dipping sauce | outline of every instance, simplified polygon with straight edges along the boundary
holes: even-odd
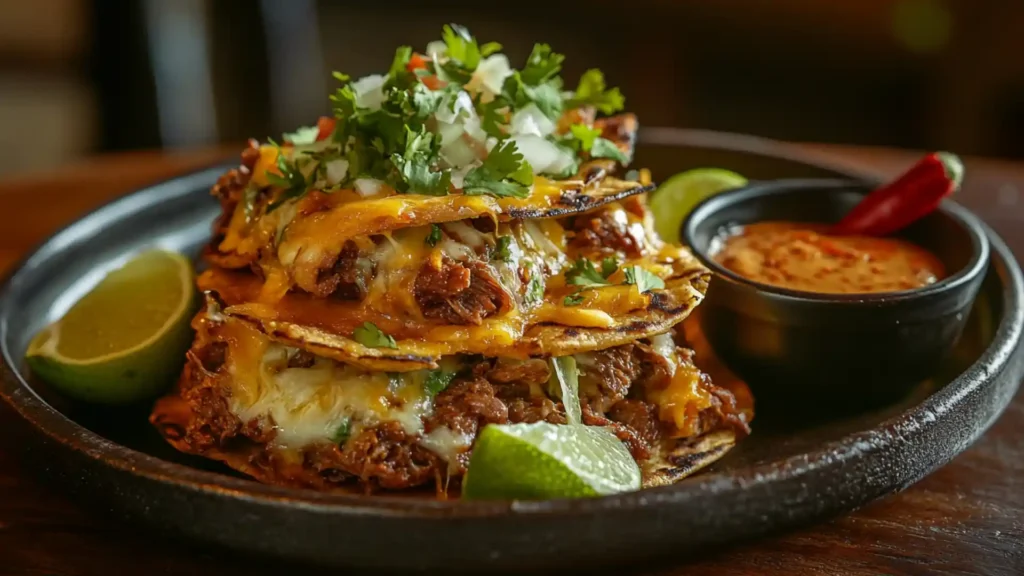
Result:
[[[858,236],[829,236],[826,225],[786,222],[764,222],[745,226],[736,234],[726,238],[722,247],[713,256],[714,260],[726,268],[750,280],[794,290],[823,293],[872,293],[908,290],[934,283],[945,275],[944,265],[937,257],[920,247],[901,239]]]

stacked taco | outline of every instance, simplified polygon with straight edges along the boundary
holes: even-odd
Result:
[[[197,280],[206,304],[193,320],[196,337],[177,388],[156,404],[151,420],[176,449],[218,460],[263,482],[325,490],[401,490],[425,485],[448,491],[466,474],[475,440],[486,426],[538,422],[566,424],[568,415],[553,370],[575,365],[582,424],[607,428],[623,443],[642,471],[644,486],[670,483],[717,459],[747,432],[748,413],[738,408],[734,397],[697,368],[676,327],[702,299],[709,275],[685,248],[664,243],[655,235],[645,193],[652,189],[645,173],[627,172],[638,122],[622,113],[623,97],[595,69],[585,73],[574,90],[566,90],[559,75],[563,57],[538,43],[521,69],[513,69],[497,43],[479,44],[464,28],[446,25],[442,41],[430,43],[423,54],[399,47],[388,73],[354,80],[336,73],[342,85],[332,97],[334,116],[265,144],[251,141],[240,166],[224,175],[212,189],[223,207],[204,257],[210,266]]]

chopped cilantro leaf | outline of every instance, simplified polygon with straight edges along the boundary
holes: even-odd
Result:
[[[664,289],[665,285],[663,279],[638,265],[634,265],[624,269],[625,279],[624,285],[636,285],[639,292],[642,293],[655,289]]]
[[[540,302],[543,298],[545,289],[545,285],[543,276],[538,270],[536,265],[529,262],[525,268],[529,276],[524,297],[524,302],[528,304],[532,304]]]
[[[442,39],[447,48],[446,53],[447,59],[437,70],[438,76],[447,81],[462,84],[467,83],[478,66],[482,55],[481,50],[476,41],[465,27],[455,24],[443,26]],[[491,51],[495,50],[494,46],[489,44],[487,48]]]
[[[357,342],[367,347],[376,348],[388,348],[397,349],[397,344],[393,337],[384,333],[374,324],[370,322],[365,322],[355,330],[352,336]]]
[[[445,390],[457,374],[455,371],[447,371],[442,368],[430,372],[423,384],[424,389],[428,396],[433,397]]]
[[[617,260],[613,257],[607,257],[602,260],[602,265],[601,272],[602,276],[606,279],[608,278],[618,270],[618,264]]]
[[[392,160],[399,170],[405,184],[403,192],[409,192],[426,195],[439,196],[448,195],[451,185],[451,174],[447,171],[437,171],[432,169],[429,163],[425,160],[417,158],[407,160],[394,153]]]
[[[599,137],[594,140],[593,145],[590,151],[592,157],[597,158],[608,158],[613,159],[623,164],[629,163],[629,157],[611,141],[604,138]]]
[[[463,192],[467,195],[476,195],[489,194],[500,197],[510,196],[525,199],[529,194],[529,186],[533,179],[532,169],[518,150],[513,140],[506,139],[495,146],[481,165],[469,171],[464,179]]]
[[[411,74],[407,71],[407,66],[410,60],[412,53],[412,48],[409,46],[399,46],[396,50],[391,66],[388,73],[388,85],[403,87],[408,86]]]
[[[577,306],[581,304],[584,300],[584,295],[580,292],[576,292],[567,296],[563,300],[563,305],[568,307]]]
[[[499,43],[495,42],[488,42],[481,46],[480,47],[480,52],[481,56],[486,57],[501,50],[503,46]]]
[[[267,213],[271,212],[287,201],[304,195],[312,183],[303,174],[298,165],[299,157],[291,161],[287,160],[281,148],[271,140],[271,144],[275,146],[277,150],[276,167],[279,173],[267,171],[266,176],[268,181],[274,186],[282,188],[282,191],[275,201],[267,206]]]
[[[577,123],[570,126],[570,146],[579,151],[589,152],[592,148],[596,140],[602,133],[601,129],[590,127],[584,124]]]
[[[437,224],[431,224],[431,230],[427,237],[425,241],[428,246],[434,247],[440,240],[442,235],[442,231],[441,227]]]
[[[406,125],[406,137],[404,153],[400,156],[397,152],[391,156],[392,163],[398,168],[402,182],[399,187],[400,191],[439,196],[448,194],[451,183],[451,172],[434,170],[431,165],[431,159],[435,154],[440,140],[422,126],[415,132]]]
[[[590,69],[583,74],[573,95],[567,104],[569,108],[574,108],[587,105],[593,106],[605,114],[611,114],[624,108],[624,98],[617,87],[607,90],[603,73],[596,69]]]
[[[565,279],[567,284],[587,287],[592,286],[605,286],[610,284],[605,276],[595,268],[593,262],[584,257],[580,257],[564,274]]]
[[[475,102],[476,107],[479,112],[481,127],[488,135],[497,138],[504,138],[505,132],[502,127],[507,121],[508,104],[502,99],[495,99],[487,103],[482,103],[479,95]]]
[[[331,434],[329,438],[334,444],[342,444],[348,439],[351,433],[351,420],[349,417],[345,417]]]
[[[521,73],[522,81],[528,85],[534,86],[542,84],[557,75],[565,58],[564,55],[553,52],[548,44],[536,43],[533,48]]]
[[[511,236],[502,236],[498,238],[494,251],[494,256],[497,260],[504,261],[508,261],[511,257],[510,246],[512,238]]]

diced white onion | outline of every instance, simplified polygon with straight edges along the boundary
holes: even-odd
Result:
[[[467,174],[474,168],[479,166],[483,163],[477,160],[460,168],[453,169],[451,172],[451,180],[453,187],[460,190],[464,184],[464,180]]]
[[[361,196],[366,197],[377,195],[384,183],[384,182],[380,180],[369,178],[359,178],[354,181],[354,186],[356,190]]]
[[[338,184],[346,178],[349,166],[349,160],[342,158],[337,158],[326,163],[326,178],[327,184],[333,186]]]
[[[384,75],[370,75],[353,82],[351,85],[356,97],[355,104],[357,108],[376,110],[380,109],[384,99],[383,87],[385,80]]]
[[[494,54],[482,60],[469,81],[466,85],[467,89],[481,94],[481,101],[485,103],[492,101],[496,95],[501,93],[504,82],[513,73],[507,57],[503,54]]]
[[[436,118],[441,122],[454,123],[461,118],[477,117],[471,97],[467,92],[463,90],[454,95],[454,101],[450,95],[443,100],[435,114]]]
[[[545,116],[535,104],[532,103],[513,114],[510,125],[510,133],[514,135],[533,135],[542,137],[547,136],[555,131],[556,125],[546,116]]]
[[[445,55],[447,52],[447,46],[444,41],[436,40],[427,44],[426,49],[426,54],[432,58],[432,59],[440,55]]]
[[[476,149],[465,137],[460,137],[440,148],[440,153],[445,162],[451,167],[456,168],[461,168],[477,161],[478,157]]]
[[[518,150],[533,169],[534,173],[561,173],[573,164],[574,159],[568,151],[539,136],[533,135],[519,135],[512,137]]]

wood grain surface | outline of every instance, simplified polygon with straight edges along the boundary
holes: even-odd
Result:
[[[722,576],[762,574],[805,575],[1017,575],[1024,574],[1024,398],[1019,394],[1002,418],[967,452],[909,489],[833,521],[715,552],[684,566],[639,568],[639,572],[664,576],[711,574]],[[0,410],[0,575],[108,576],[114,574],[244,576],[327,573],[167,540],[115,523],[50,489],[22,469],[10,452],[19,441],[8,410]],[[0,268],[5,269],[52,231],[106,200],[146,184],[232,156],[221,149],[184,153],[136,153],[98,158],[52,173],[0,184],[0,211],[9,225],[0,239]],[[1024,253],[1024,164],[973,158],[966,160],[968,185],[959,199],[995,227],[1018,255]],[[912,152],[871,148],[813,145],[801,145],[808,153],[893,175],[907,167],[917,156]]]

